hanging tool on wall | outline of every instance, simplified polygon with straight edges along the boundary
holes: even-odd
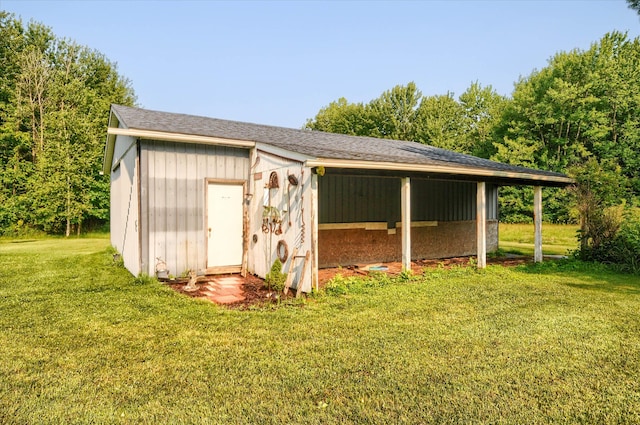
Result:
[[[275,189],[279,188],[279,182],[278,175],[276,171],[272,171],[269,178],[268,187],[270,189]]]
[[[301,219],[300,232],[300,246],[304,245],[305,237],[305,229],[306,225],[304,219],[304,168],[301,168],[301,178],[302,184],[300,192],[300,215]]]
[[[272,171],[270,174],[269,179],[265,186],[267,190],[267,200],[266,205],[262,206],[264,207],[262,216],[263,220],[261,228],[263,233],[274,233],[278,235],[282,233],[282,228],[281,224],[282,220],[281,214],[277,207],[271,205],[272,198],[271,197],[271,190],[279,188],[279,181],[277,171]]]
[[[282,233],[282,219],[280,211],[274,206],[263,206],[263,218],[262,229],[263,233],[274,233],[278,235]]]
[[[289,227],[293,226],[292,225],[291,216],[291,204],[290,200],[291,196],[290,192],[291,186],[298,186],[298,180],[296,176],[292,174],[288,174],[288,181],[289,183],[287,187],[287,192],[288,222]]]

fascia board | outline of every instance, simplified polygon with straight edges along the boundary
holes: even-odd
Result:
[[[109,129],[113,127],[118,127],[120,121],[114,111],[110,111],[108,123],[108,129],[105,150],[103,158],[103,165],[102,174],[110,173],[112,164],[114,151],[115,147],[115,142],[116,136],[109,134]]]
[[[430,165],[399,163],[329,159],[317,158],[319,159],[309,159],[304,164],[309,167],[315,167],[322,166],[330,168],[378,169],[396,171],[435,173],[484,177],[491,178],[495,178],[516,179],[552,183],[571,184],[576,182],[569,177],[540,175],[529,173],[471,168],[456,166]]]
[[[128,128],[108,128],[108,134],[113,135],[119,135],[135,137],[143,139],[170,141],[182,143],[193,143],[217,145],[221,145],[235,147],[254,148],[255,142],[251,141],[220,138],[219,137],[192,135],[187,134],[166,132],[150,130],[144,130]]]
[[[103,158],[103,165],[102,169],[101,174],[109,174],[111,170],[111,165],[112,165],[115,146],[115,142],[116,136],[108,134],[105,148],[105,152]]]
[[[261,143],[256,143],[256,150],[260,151],[281,157],[293,160],[303,163],[315,157],[312,157],[281,148],[269,144]]]

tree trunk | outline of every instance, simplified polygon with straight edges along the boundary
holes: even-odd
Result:
[[[71,200],[70,183],[70,178],[71,177],[67,176],[67,188],[66,193],[67,191],[66,208],[66,228],[65,237],[69,237],[71,233],[70,209]]]

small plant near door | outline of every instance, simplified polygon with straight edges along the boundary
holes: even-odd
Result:
[[[282,273],[282,262],[277,257],[270,270],[267,274],[265,278],[265,284],[269,290],[271,290],[277,293],[283,291],[287,275],[286,273]]]

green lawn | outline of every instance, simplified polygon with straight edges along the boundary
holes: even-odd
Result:
[[[124,270],[113,265],[105,239],[42,240],[18,243],[0,242],[0,424],[116,423],[527,423],[640,423],[640,283],[636,277],[574,262],[552,263],[515,269],[434,269],[414,279],[343,282],[344,295],[322,295],[296,307],[237,311],[184,297],[157,283],[138,283]]]
[[[548,255],[565,255],[571,251],[575,251],[578,247],[577,233],[580,226],[574,225],[563,225],[543,223],[542,227],[543,241],[543,254]],[[528,255],[533,255],[534,249],[534,224],[511,224],[499,223],[499,245],[500,249],[506,252]]]

